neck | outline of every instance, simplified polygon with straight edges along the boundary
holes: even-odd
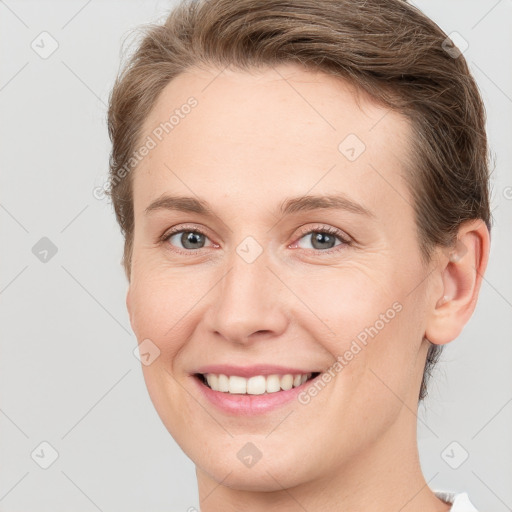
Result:
[[[318,511],[327,512],[354,512],[364,510],[368,512],[449,512],[450,506],[436,497],[425,480],[421,470],[417,445],[416,416],[405,405],[395,423],[389,427],[386,433],[375,442],[359,452],[357,457],[343,464],[332,466],[329,473],[297,486],[277,491],[262,492],[246,491],[229,487],[228,479],[221,483],[217,482],[201,469],[196,467],[201,512],[235,512],[242,509],[246,512],[293,512],[306,510],[310,512]]]

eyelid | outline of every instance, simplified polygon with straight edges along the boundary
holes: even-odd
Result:
[[[343,231],[337,228],[331,226],[329,225],[317,224],[312,226],[301,228],[300,236],[302,237],[305,235],[315,232],[325,232],[331,234],[340,238],[340,240],[346,243],[352,243],[352,238],[347,234]]]
[[[165,231],[163,235],[159,239],[160,241],[164,241],[174,234],[184,231],[197,232],[203,234],[204,236],[208,236],[206,232],[207,230],[203,228],[193,224],[180,224],[169,229]]]

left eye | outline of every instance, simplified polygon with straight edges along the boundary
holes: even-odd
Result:
[[[311,244],[313,249],[322,250],[328,250],[340,245],[348,243],[349,242],[336,232],[333,232],[329,230],[312,230],[302,236],[296,244],[300,244],[300,240],[309,238]],[[340,244],[335,244],[336,239],[340,240]],[[298,245],[302,248],[308,249],[312,247],[305,247]]]

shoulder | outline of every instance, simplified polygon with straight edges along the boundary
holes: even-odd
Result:
[[[450,512],[478,512],[477,510],[471,502],[467,493],[465,492],[455,493],[457,492],[443,491],[434,491],[435,495],[440,499],[452,505]]]

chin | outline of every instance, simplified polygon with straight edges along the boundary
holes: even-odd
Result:
[[[310,468],[303,464],[304,458],[295,454],[296,452],[290,448],[286,449],[288,456],[279,453],[274,450],[268,451],[268,455],[263,454],[259,460],[251,465],[245,465],[236,454],[240,451],[237,441],[237,449],[226,448],[218,457],[215,451],[211,452],[208,460],[205,459],[203,451],[199,460],[192,459],[196,466],[197,470],[202,471],[216,482],[232,489],[243,491],[266,492],[280,491],[284,488],[289,489],[306,482],[314,476]]]

